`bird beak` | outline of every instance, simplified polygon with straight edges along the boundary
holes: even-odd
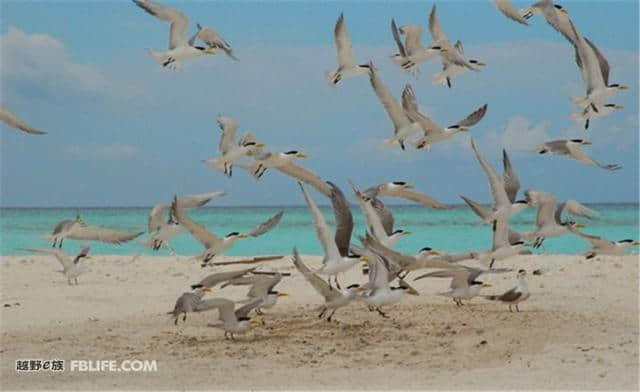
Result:
[[[487,283],[483,283],[482,286],[484,288],[488,288],[493,287],[491,284]]]
[[[305,153],[299,152],[301,153],[297,153],[296,156],[298,158],[308,158],[308,154],[307,156]]]
[[[437,251],[433,251],[432,249],[431,254],[437,256],[441,256],[441,253]]]
[[[91,260],[92,257],[90,256],[85,256],[85,260]]]
[[[253,327],[263,326],[264,324],[265,323],[261,320],[257,319],[253,319],[251,320],[250,321],[250,326]]]
[[[405,184],[405,188],[410,189],[415,189],[415,186],[412,184]]]
[[[240,234],[239,233],[238,238],[243,239],[250,237],[246,234]]]
[[[640,241],[636,241],[631,245],[634,246],[640,246]]]
[[[419,296],[418,290],[417,292],[415,289],[411,288],[408,291],[407,289],[407,294],[415,296]]]
[[[413,232],[406,231],[405,231],[401,234],[404,236],[413,234],[411,233]]]
[[[620,105],[616,105],[615,104],[614,109],[619,110],[625,109],[624,108],[624,106]]]
[[[205,50],[205,53],[209,55],[215,55],[217,52],[215,48],[210,48]]]
[[[288,293],[280,292],[279,292],[277,296],[280,297],[285,297],[289,296]]]
[[[364,263],[365,263],[369,262],[369,257],[365,255],[363,256],[361,256],[360,261]]]
[[[368,289],[364,287],[360,287],[356,290],[359,292],[369,291],[368,290]]]
[[[580,223],[576,223],[574,226],[577,228],[586,228],[587,226],[586,224]]]
[[[255,147],[257,148],[261,148],[265,147],[265,145],[261,143],[260,144],[256,144]]]
[[[208,287],[205,287],[201,290],[204,292],[210,292],[214,291],[212,289]]]
[[[482,67],[485,67],[486,65],[485,63],[477,61],[475,65]]]
[[[584,141],[583,144],[586,145],[592,145],[592,142],[588,141]]]

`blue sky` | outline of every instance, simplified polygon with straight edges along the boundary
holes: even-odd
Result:
[[[177,73],[162,69],[147,55],[146,48],[165,49],[169,27],[145,13],[129,1],[1,2],[2,25],[0,30],[2,105],[32,125],[50,132],[46,137],[29,137],[0,125],[0,206],[142,206],[167,201],[172,195],[223,190],[230,192],[220,205],[276,205],[304,203],[294,182],[273,171],[257,182],[238,169],[231,180],[205,166],[200,160],[215,156],[219,134],[215,120],[218,113],[236,118],[242,132],[249,131],[276,149],[300,149],[312,156],[301,163],[325,178],[346,186],[348,178],[363,186],[390,180],[407,180],[442,202],[459,203],[459,193],[487,202],[490,196],[485,178],[470,150],[468,135],[432,148],[431,152],[384,150],[379,145],[393,130],[366,77],[345,80],[337,89],[326,85],[323,71],[335,68],[333,26],[340,12],[344,12],[355,56],[361,63],[373,59],[385,84],[397,98],[407,82],[413,85],[421,107],[440,125],[454,123],[484,103],[490,106],[485,118],[471,133],[489,161],[498,167],[501,147],[508,148],[524,189],[534,188],[586,202],[638,201],[638,3],[634,1],[567,1],[563,4],[582,33],[598,45],[612,66],[611,80],[633,87],[612,99],[626,109],[594,122],[587,133],[568,116],[574,110],[568,98],[585,93],[570,45],[538,16],[528,28],[507,20],[487,1],[437,2],[440,20],[449,38],[464,42],[466,56],[487,62],[486,70],[457,77],[451,90],[431,85],[431,75],[439,71],[439,62],[422,65],[422,74],[415,79],[392,65],[388,55],[396,52],[389,28],[391,16],[400,24],[419,23],[424,27],[423,42],[430,42],[425,26],[433,2],[208,2],[165,2],[189,16],[191,21],[210,26],[230,42],[241,60],[238,64],[221,55],[192,61]],[[588,138],[595,144],[587,150],[598,162],[623,164],[623,170],[611,173],[557,157],[540,157],[524,151],[545,140],[568,138]],[[513,2],[521,8],[530,2]]]

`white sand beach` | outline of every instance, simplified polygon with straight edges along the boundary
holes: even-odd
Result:
[[[177,297],[199,279],[212,272],[240,268],[229,266],[202,269],[199,264],[185,257],[95,256],[90,262],[90,271],[80,277],[78,286],[68,286],[54,258],[43,256],[10,256],[1,258],[2,294],[2,348],[0,352],[3,390],[48,389],[461,389],[638,389],[638,255],[589,259],[579,256],[519,256],[500,265],[546,272],[540,276],[527,275],[532,298],[520,305],[521,312],[510,313],[506,305],[478,298],[458,309],[451,300],[433,294],[447,290],[448,279],[424,279],[413,284],[422,295],[405,299],[401,304],[385,309],[391,318],[384,319],[360,302],[339,310],[331,323],[318,319],[314,309],[322,300],[294,268],[289,257],[263,264],[262,269],[293,273],[282,281],[277,289],[291,294],[261,316],[266,324],[233,341],[225,340],[222,331],[206,326],[217,318],[216,312],[189,315],[185,324],[176,327],[166,312],[172,309]],[[116,373],[112,372],[17,372],[15,360],[33,358],[71,360],[157,360],[157,372]],[[481,277],[495,286],[484,293],[499,293],[515,285],[515,272]],[[207,295],[240,300],[246,294],[247,287],[229,287]],[[366,277],[357,268],[341,278],[342,283],[365,281]],[[318,266],[318,256],[302,256],[307,265]]]

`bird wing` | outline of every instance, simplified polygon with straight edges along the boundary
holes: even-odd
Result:
[[[165,207],[163,204],[156,204],[152,209],[149,214],[147,228],[148,233],[152,233],[158,231],[164,224],[163,214]]]
[[[382,224],[380,217],[377,213],[372,204],[372,199],[368,198],[357,189],[355,185],[351,184],[355,195],[358,201],[359,206],[365,218],[366,223],[368,232],[375,236],[379,240],[385,238],[390,235],[386,231]]]
[[[329,228],[321,212],[302,183],[298,182],[308,206],[311,211],[313,220],[316,230],[317,237],[320,241],[324,251],[325,258],[336,259],[341,258],[336,244],[330,233]]]
[[[343,14],[341,14],[336,23],[334,31],[334,37],[337,50],[337,62],[339,67],[344,68],[349,68],[355,66],[355,63],[353,59],[351,43],[348,36]]]
[[[119,245],[132,240],[143,234],[145,232],[122,232],[103,227],[93,226],[80,227],[76,225],[69,233],[67,237],[71,239],[83,241],[97,241]]]
[[[7,124],[9,126],[27,133],[31,134],[42,135],[47,133],[34,128],[28,125],[19,119],[3,107],[0,106],[0,120]]]
[[[176,219],[178,223],[189,231],[190,234],[207,249],[219,245],[223,240],[212,233],[203,226],[190,219],[179,205],[176,196],[174,200],[171,206],[171,212]]]
[[[610,65],[606,59],[599,50],[588,38],[584,37],[585,41],[591,48],[595,54],[599,64],[600,69],[605,86],[609,84]]]
[[[235,138],[236,132],[239,126],[235,120],[229,117],[218,116],[217,121],[220,128],[222,132],[219,144],[219,151],[224,154],[230,150],[236,145]]]
[[[538,207],[536,218],[536,226],[539,228],[554,222],[554,215],[556,210],[557,200],[550,194],[545,192],[532,190],[526,190],[525,195],[526,199],[533,205]]]
[[[210,298],[212,299],[201,300],[196,306],[195,311],[198,312],[207,311],[213,309],[218,309],[219,313],[219,319],[224,322],[230,322],[237,321],[234,312],[235,304],[230,300],[223,298]]]
[[[568,146],[568,141],[566,140],[554,140],[545,143],[543,147],[550,151],[549,152],[559,155],[565,155],[570,154],[570,150]]]
[[[587,207],[575,200],[569,198],[563,205],[563,209],[568,213],[575,216],[579,216],[584,217],[589,219],[596,218],[599,214],[595,211]]]
[[[517,288],[512,288],[498,297],[497,299],[501,301],[507,302],[511,302],[515,301],[521,297],[523,292],[517,291]]]
[[[488,107],[487,103],[481,107],[467,116],[466,118],[460,121],[456,125],[462,127],[470,127],[476,124],[485,116]]]
[[[247,317],[251,310],[252,310],[258,307],[262,304],[262,298],[256,298],[239,308],[235,310],[234,315],[235,313],[236,319],[245,318]]]
[[[328,197],[331,197],[331,191],[328,185],[317,175],[308,169],[305,168],[292,162],[289,162],[284,165],[276,167],[275,169],[285,174],[294,178],[299,181],[306,183],[312,186],[319,192]]]
[[[233,285],[252,285],[248,293],[247,292],[247,297],[252,298],[260,297],[261,298],[266,296],[268,292],[272,290],[274,286],[278,284],[282,280],[282,275],[278,273],[272,276],[260,275],[256,275],[241,277],[231,280],[225,285],[222,287],[226,287],[228,284]]]
[[[73,225],[74,221],[75,220],[64,220],[62,221],[56,225],[52,233],[53,235],[58,234],[64,231],[65,231]]]
[[[412,121],[419,123],[422,128],[425,135],[436,132],[441,133],[445,131],[442,128],[433,122],[430,118],[419,112],[416,96],[411,86],[408,83],[402,93],[402,106],[406,114],[410,119]]]
[[[294,249],[293,257],[292,259],[295,266],[298,270],[304,277],[313,287],[318,293],[324,297],[326,302],[329,302],[341,296],[341,294],[338,290],[332,289],[326,281],[315,274],[304,264],[296,249]]]
[[[442,209],[447,209],[447,206],[421,193],[413,191],[403,187],[388,187],[384,186],[380,189],[379,196],[397,197],[412,201],[425,206],[433,208]]]
[[[471,209],[477,215],[484,221],[488,221],[491,217],[493,215],[491,209],[484,206],[478,203],[471,199],[464,196],[460,196]]]
[[[401,31],[405,34],[405,45],[407,54],[410,56],[414,54],[419,53],[424,50],[421,40],[422,28],[418,25],[409,25],[401,27]]]
[[[375,212],[380,219],[383,228],[386,234],[389,236],[393,233],[394,219],[392,212],[389,208],[386,207],[382,201],[375,197],[371,198],[371,204]]]
[[[327,183],[331,189],[331,200],[336,226],[335,236],[334,238],[340,255],[344,257],[349,255],[349,246],[353,229],[353,218],[349,204],[340,188],[331,182],[327,182]]]
[[[605,86],[604,75],[601,71],[599,60],[594,49],[587,43],[585,38],[578,32],[574,25],[570,22],[574,38],[573,43],[575,47],[576,55],[576,62],[581,70],[581,72],[587,86],[587,94],[589,94],[596,89]]]
[[[528,25],[528,23],[524,17],[520,14],[518,10],[513,7],[510,0],[491,0],[498,10],[510,19],[524,25]]]
[[[253,237],[257,237],[266,233],[271,230],[278,225],[285,211],[280,211],[269,219],[259,225],[246,235]]]
[[[133,0],[135,4],[153,16],[159,19],[170,23],[169,49],[171,50],[177,47],[189,45],[186,36],[188,24],[188,18],[180,12],[171,8],[157,4],[149,0]]]
[[[507,218],[499,215],[493,222],[492,229],[492,252],[505,246],[510,246],[509,237],[509,226]]]
[[[220,197],[226,194],[224,191],[217,191],[208,193],[198,194],[183,196],[178,198],[178,203],[181,208],[194,208],[203,206],[207,203],[214,198]]]
[[[40,249],[28,248],[23,250],[26,251],[43,254],[53,255],[60,263],[63,269],[68,269],[73,265],[73,261],[67,253],[59,249],[53,249],[55,248],[47,249]]]
[[[203,28],[198,23],[198,32],[197,36],[210,48],[218,48],[223,50],[227,55],[234,60],[239,61],[239,60],[233,53],[230,45],[221,35],[209,28]]]
[[[506,150],[503,149],[503,181],[505,190],[510,201],[513,203],[515,202],[517,194],[520,188],[520,183],[516,173],[512,166]]]
[[[394,134],[398,132],[400,129],[410,125],[409,119],[401,106],[391,94],[387,88],[384,85],[377,72],[374,68],[372,63],[370,63],[370,71],[369,73],[371,85],[376,95],[383,106],[389,118],[394,126]]]
[[[477,149],[472,139],[471,145],[474,152],[478,161],[482,167],[488,179],[492,194],[495,208],[497,209],[511,204],[508,197],[503,183],[491,166],[487,163],[483,157]]]
[[[395,42],[398,47],[399,52],[402,57],[407,57],[407,53],[403,44],[397,27],[394,19],[392,19],[391,25],[391,29],[393,37]]]
[[[453,290],[465,288],[469,286],[470,275],[478,270],[471,268],[463,266],[457,266],[458,267],[443,270],[436,271],[421,275],[415,278],[414,281],[421,279],[430,277],[451,278],[450,288]],[[476,278],[470,279],[472,280]]]
[[[225,272],[210,274],[200,281],[197,285],[210,288],[215,286],[220,283],[226,282],[243,276],[248,273],[256,269],[258,267],[252,267],[252,268],[234,271]]]
[[[405,269],[409,266],[417,261],[416,257],[402,254],[387,247],[373,237],[367,234],[367,235],[364,241],[365,246],[374,251],[381,256],[397,264],[401,269]],[[420,261],[420,265],[424,268],[446,268],[450,267],[450,263],[441,258],[432,258]]]
[[[448,39],[443,30],[438,18],[436,10],[436,5],[434,4],[430,13],[428,25],[430,34],[434,43],[441,42],[448,42]]]
[[[590,235],[584,233],[579,231],[575,228],[572,225],[567,226],[569,231],[578,236],[590,244],[594,248],[600,248],[605,247],[610,245],[611,243],[610,241],[598,236]]]

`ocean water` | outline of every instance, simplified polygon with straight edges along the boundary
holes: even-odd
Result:
[[[270,232],[260,237],[238,241],[227,254],[235,256],[246,256],[272,254],[288,255],[295,245],[302,254],[321,254],[322,250],[316,236],[308,208],[304,207],[205,207],[187,211],[191,218],[204,225],[215,234],[221,236],[233,231],[246,232],[282,209],[286,211],[279,225]],[[40,237],[50,234],[57,223],[65,219],[73,219],[79,212],[86,224],[103,226],[124,231],[145,231],[149,208],[0,208],[0,254],[5,255],[27,254],[20,249],[51,246]],[[460,206],[445,210],[435,210],[418,206],[391,206],[397,227],[413,233],[400,241],[396,250],[414,254],[423,247],[428,246],[441,251],[454,252],[487,250],[491,245],[491,226],[483,225],[468,208]],[[585,233],[599,235],[614,240],[630,238],[635,240],[639,238],[639,204],[596,204],[588,206],[600,214],[599,219],[590,221],[579,218],[575,220],[588,224]],[[135,241],[119,246],[91,242],[92,254],[150,254],[167,255],[170,251],[166,249],[155,252],[137,244],[148,237],[146,233]],[[547,239],[542,248],[535,253],[573,254],[582,252],[588,248],[587,244],[577,237],[569,235],[564,237]],[[203,247],[184,231],[170,242],[179,255],[194,255],[200,253]],[[531,209],[511,219],[512,228],[523,232],[534,230],[535,210]],[[357,207],[352,207],[356,226],[353,233],[364,234],[363,218]],[[84,243],[66,239],[62,248],[71,253],[81,248]],[[333,226],[333,215],[330,207],[322,207],[328,223]]]

